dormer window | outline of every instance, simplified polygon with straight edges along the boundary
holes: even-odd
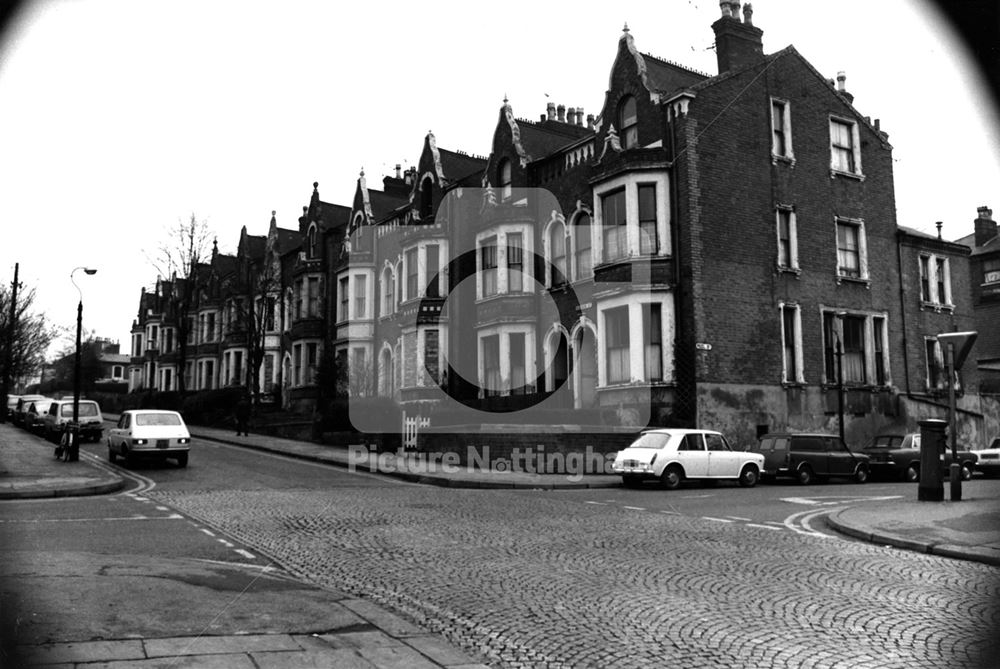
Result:
[[[309,227],[308,236],[308,248],[309,258],[316,258],[318,254],[317,243],[317,227],[313,225]]]
[[[511,162],[507,159],[503,159],[500,163],[498,170],[498,181],[501,193],[501,200],[506,201],[511,197],[512,191],[512,185]]]
[[[636,103],[634,96],[628,96],[622,100],[619,106],[619,110],[620,142],[623,149],[633,148],[638,145],[637,128]]]
[[[419,213],[421,219],[429,219],[433,214],[433,209],[432,194],[433,186],[431,178],[427,177],[423,181],[421,185],[420,196],[420,204]]]

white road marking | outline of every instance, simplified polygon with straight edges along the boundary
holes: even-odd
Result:
[[[729,519],[712,517],[704,516],[702,516],[702,519],[726,523],[732,523],[735,521]]]
[[[679,513],[679,512],[666,510],[662,510],[659,512],[664,514],[671,515],[678,515],[676,516],[683,515]]]
[[[607,504],[603,502],[593,501],[585,501],[586,504],[599,505],[605,505]]]
[[[780,498],[780,501],[796,504],[818,506],[827,506],[839,504],[846,501],[883,501],[897,499],[902,499],[901,495],[891,496],[869,496],[831,495],[829,496],[797,497]]]
[[[227,547],[232,548],[236,545],[232,543],[220,538],[221,539],[217,539],[218,542],[226,546]]]
[[[750,522],[746,524],[749,527],[754,527],[772,530],[775,531],[782,531],[783,527],[779,527],[772,525],[761,524],[757,523]]]
[[[155,507],[157,510],[164,511],[168,511],[169,509],[168,507],[162,506],[157,506]]]
[[[234,553],[235,552],[249,559],[256,559],[256,557],[251,553],[243,549],[235,549]]]
[[[809,522],[819,516],[828,514],[846,507],[833,507],[819,510],[809,510],[796,513],[787,517],[784,522],[784,526],[788,529],[798,534],[817,537],[828,538],[835,538],[835,535],[820,532],[811,527]]]
[[[628,506],[624,506],[623,508],[631,510],[643,511],[647,509],[642,507]]]
[[[135,515],[127,517],[101,517],[79,518],[53,519],[0,519],[0,523],[17,524],[65,523],[82,522],[109,522],[132,521],[146,521],[169,520],[182,519],[181,515],[174,515],[163,517],[152,517],[141,515]]]
[[[750,522],[753,520],[749,518],[748,518],[732,516],[728,516],[726,517],[737,521]]]
[[[216,535],[211,531],[209,530],[204,528],[200,528],[200,531],[204,533],[209,536],[213,537]]]

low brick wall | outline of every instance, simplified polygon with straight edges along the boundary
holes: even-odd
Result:
[[[506,429],[497,429],[503,426],[492,426],[490,430],[472,428],[468,431],[452,432],[431,428],[423,428],[418,435],[416,453],[429,455],[434,454],[454,453],[462,466],[501,471],[509,470],[551,474],[608,474],[607,466],[615,453],[625,448],[635,440],[637,433],[632,430],[606,433],[587,433],[574,430],[575,426],[535,428],[528,426],[510,426]]]

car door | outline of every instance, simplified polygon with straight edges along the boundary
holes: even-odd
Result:
[[[707,475],[712,478],[736,478],[739,474],[739,468],[740,454],[731,450],[723,435],[716,433],[704,433],[708,457],[708,470]]]
[[[121,415],[117,424],[110,432],[109,440],[112,444],[116,451],[121,451],[121,444],[125,441],[130,423],[131,414],[126,412]]]
[[[705,446],[703,434],[699,432],[691,432],[683,435],[681,442],[678,446],[676,457],[683,467],[687,478],[705,478],[708,474],[708,456]]]
[[[855,466],[855,459],[844,443],[838,438],[830,437],[826,439],[828,448],[827,455],[829,474],[836,476],[848,476],[853,474]]]

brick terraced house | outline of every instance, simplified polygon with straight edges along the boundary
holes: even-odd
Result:
[[[979,315],[989,319],[997,225],[981,209],[973,249],[897,225],[889,135],[855,107],[844,76],[825,78],[792,45],[767,55],[749,4],[724,0],[714,30],[719,73],[710,75],[642,53],[627,26],[622,34],[599,115],[551,103],[537,121],[518,118],[507,100],[500,106],[488,157],[439,148],[434,133],[426,134],[417,166],[384,178],[381,191],[370,188],[362,171],[350,207],[323,203],[315,189],[295,231],[271,227],[266,237],[241,236],[237,257],[214,256],[197,270],[197,321],[188,338],[196,353],[188,364],[189,390],[236,384],[272,390],[286,408],[308,412],[323,392],[393,401],[422,422],[421,450],[451,447],[492,421],[497,443],[574,448],[596,443],[587,426],[621,427],[602,441],[611,451],[645,425],[695,425],[720,430],[745,447],[766,430],[838,431],[841,376],[847,439],[857,445],[889,426],[913,430],[918,419],[944,416],[944,378],[935,333],[975,329]],[[180,278],[142,295],[130,373],[133,387],[175,388],[178,370],[170,367],[171,288]],[[996,404],[979,395],[979,369],[973,364],[961,373],[961,433],[967,444],[979,445],[995,422]],[[257,353],[237,326],[252,303],[262,315]],[[510,413],[540,406],[539,420],[511,429]],[[1000,360],[995,346],[980,356],[980,369]],[[447,436],[440,426],[464,423],[464,437]],[[319,373],[327,356],[340,376],[336,381]]]

